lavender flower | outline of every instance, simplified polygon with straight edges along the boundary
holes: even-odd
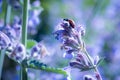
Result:
[[[76,31],[80,34],[78,35],[84,36],[85,34],[85,29],[80,25],[79,25],[76,30],[78,30]]]
[[[14,29],[9,25],[5,26],[4,32],[11,40],[11,41],[15,39],[16,37],[16,33]]]
[[[71,80],[71,74],[70,76],[71,71],[71,67],[67,66],[69,67],[65,67],[64,69],[66,72],[68,76],[67,75],[67,80]]]
[[[63,57],[68,59],[72,59],[74,56],[73,50],[67,50],[69,51],[65,51],[67,52],[63,54]]]
[[[46,48],[42,43],[39,43],[34,46],[32,48],[30,52],[29,57],[30,58],[38,59],[38,60],[44,57],[49,54],[49,53]]]
[[[83,79],[86,80],[96,80],[93,76],[89,75],[85,75]]]
[[[77,68],[81,70],[82,71],[91,70],[89,69],[94,69],[97,74],[98,74],[96,78],[97,79],[87,76],[84,77],[84,80],[102,80],[102,79],[96,67],[97,67],[98,63],[99,61],[100,63],[100,60],[97,56],[93,61],[93,57],[92,59],[87,52],[85,47],[85,43],[82,40],[82,36],[86,35],[85,34],[85,30],[82,26],[78,26],[78,28],[75,24],[74,21],[73,21],[69,19],[63,19],[63,20],[58,26],[58,31],[57,29],[54,33],[56,39],[60,41],[62,45],[61,48],[62,49],[63,49],[67,52],[64,55],[65,58],[69,58],[72,59],[69,64],[69,66],[73,68]],[[74,57],[73,55],[74,53]]]
[[[10,5],[15,9],[21,8],[20,7],[20,5],[19,0],[7,0]]]
[[[76,57],[74,57],[76,58],[72,60],[69,65],[72,67],[80,69],[81,71],[88,70],[92,68],[90,63],[87,58],[83,53],[78,53]]]
[[[16,35],[15,38],[16,40],[20,40],[21,38],[21,32],[22,28],[21,30],[22,26],[16,23],[16,24],[13,25],[13,29],[14,29]]]
[[[12,52],[7,54],[9,55],[8,56],[12,59],[18,62],[22,62],[26,57],[26,50],[24,45],[20,43],[17,43],[16,47],[15,45]]]
[[[62,44],[61,49],[63,49],[67,52],[66,53],[70,54],[72,53],[68,53],[71,52],[68,50],[72,50],[74,52],[72,54],[75,54],[79,52],[80,48],[83,48],[79,45],[82,45],[82,41],[80,39],[81,36],[80,37],[79,34],[80,32],[80,36],[81,35],[83,35],[85,31],[84,30],[82,27],[76,27],[73,21],[68,19],[63,19],[63,20],[58,26],[58,30],[57,30],[54,32],[55,38],[61,42]]]
[[[36,31],[38,24],[39,26],[40,21],[39,18],[40,12],[41,14],[42,9],[35,9],[30,11],[30,16],[28,22],[28,33],[32,35],[35,35],[37,33],[37,29]],[[39,8],[40,6],[40,2],[41,1],[38,0],[34,1],[32,5],[30,6],[33,7]]]
[[[7,48],[8,46],[11,42],[8,36],[4,33],[0,31],[0,50]]]

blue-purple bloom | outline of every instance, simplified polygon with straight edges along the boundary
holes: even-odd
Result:
[[[45,44],[43,44],[40,42],[38,43],[34,46],[32,47],[30,53],[28,54],[29,58],[32,58],[40,60],[42,58],[49,54],[49,53],[44,45]]]
[[[69,19],[63,19],[63,20],[57,27],[59,28],[52,34],[54,34],[56,39],[60,41],[62,44],[61,49],[64,49],[66,51],[66,55],[65,53],[64,57],[68,57],[69,59],[71,55],[72,58],[73,54],[77,54],[79,51],[81,47],[82,43],[82,41],[80,39],[81,36],[85,34],[84,28],[80,27],[82,26],[78,27],[76,26],[72,27],[71,22],[70,24]],[[71,19],[70,21],[72,21]],[[69,54],[69,57],[68,56]]]
[[[85,75],[83,79],[86,80],[97,80],[93,77],[95,76],[89,75]]]
[[[15,45],[12,52],[7,54],[10,58],[18,62],[19,62],[23,61],[26,57],[26,50],[24,45],[20,43],[17,43],[16,46]]]
[[[38,24],[39,26],[40,21],[39,16],[42,10],[43,9],[39,9],[40,7],[40,1],[38,0],[34,1],[33,4],[29,7],[33,8],[31,7],[39,8],[37,9],[30,10],[29,16],[30,15],[28,22],[28,33],[31,35],[35,35],[37,33],[37,29],[36,31]]]
[[[82,71],[91,69],[91,65],[86,56],[82,53],[78,53],[76,57],[74,58],[76,59],[74,59],[68,64],[72,67],[77,68],[81,70]]]
[[[85,71],[90,70],[96,68],[97,65],[100,60],[99,57],[96,57],[93,61],[93,57],[92,59],[87,52],[85,47],[85,43],[83,42],[82,37],[83,36],[85,35],[85,29],[81,26],[76,26],[74,22],[72,20],[68,19],[63,19],[63,21],[58,25],[58,29],[54,32],[55,38],[60,41],[62,45],[61,48],[62,49],[66,51],[64,55],[62,56],[64,57],[72,60],[70,61],[69,66],[72,68],[76,68],[82,71]],[[98,72],[96,73],[98,74],[97,77],[94,78],[90,76],[86,76],[85,75],[84,80],[101,80],[101,78]]]

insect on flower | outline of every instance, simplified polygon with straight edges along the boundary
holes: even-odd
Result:
[[[68,21],[71,27],[74,28],[75,28],[75,24],[73,20],[69,19],[63,19],[64,21]]]

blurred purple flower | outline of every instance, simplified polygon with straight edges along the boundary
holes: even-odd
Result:
[[[0,14],[2,11],[2,0],[0,0]]]
[[[85,70],[89,70],[91,67],[90,62],[88,61],[86,56],[82,53],[78,53],[76,57],[74,57],[76,58],[72,60],[69,65],[72,67],[80,69],[81,71]]]
[[[85,32],[84,27],[83,29],[80,25],[80,27],[76,27],[74,22],[72,20],[68,19],[63,19],[63,20],[57,27],[59,28],[52,34],[54,34],[56,39],[60,41],[62,44],[61,49],[62,49],[66,50],[66,54],[65,52],[64,57],[72,58],[74,56],[72,55],[78,53],[78,51],[79,51],[81,46],[79,45],[82,45],[82,41],[80,40],[81,36],[85,34]],[[70,53],[70,49],[72,52],[73,53]]]
[[[85,75],[83,79],[86,80],[97,80],[91,75]]]
[[[6,0],[8,1],[8,5],[9,4],[15,9],[21,8],[19,1],[20,0]]]
[[[7,48],[11,42],[8,36],[4,33],[0,31],[0,50]]]
[[[16,47],[15,45],[12,52],[7,54],[10,58],[18,62],[19,62],[23,61],[26,57],[26,50],[24,45],[20,43],[17,43]]]
[[[71,59],[75,56],[74,55],[73,53],[64,53],[63,56],[64,58]]]
[[[4,26],[4,22],[1,18],[0,21],[0,29]]]
[[[11,41],[20,40],[21,36],[21,27],[22,29],[21,25],[17,24],[12,25],[14,26],[7,25],[3,31],[11,40]]]
[[[34,7],[39,8],[37,9],[30,10],[29,16],[30,15],[28,22],[28,33],[31,35],[35,35],[37,33],[37,29],[36,31],[38,24],[39,26],[40,21],[39,16],[42,10],[42,9],[43,8],[39,9],[41,6],[40,7],[40,2],[41,1],[37,0],[36,1],[35,0],[31,6],[31,8]]]
[[[43,44],[40,42],[38,43],[34,46],[32,48],[30,52],[30,54],[28,54],[29,58],[31,58],[38,59],[38,60],[44,57],[49,54],[49,53],[44,45],[45,44]]]

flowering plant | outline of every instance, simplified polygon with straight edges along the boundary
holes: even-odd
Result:
[[[101,57],[101,60],[98,56],[94,59],[91,57],[90,56],[87,51],[85,46],[85,42],[82,40],[82,36],[86,35],[85,34],[85,31],[83,27],[81,26],[76,26],[73,20],[67,19],[63,19],[63,21],[58,25],[58,29],[54,32],[55,38],[60,41],[62,45],[61,48],[62,49],[66,50],[65,51],[65,53],[63,54],[65,58],[68,58],[72,60],[70,61],[69,66],[72,68],[77,68],[81,70],[79,71],[84,71],[94,69],[95,73],[95,74],[94,78],[93,78],[89,76],[85,76],[85,78],[83,79],[88,80],[102,80],[101,76],[98,71],[97,67],[102,60],[103,60]]]
[[[6,15],[4,23],[0,25],[0,58],[3,65],[4,57],[4,55],[6,55],[10,58],[17,62],[21,67],[21,80],[27,80],[27,69],[30,68],[42,70],[44,71],[57,73],[62,74],[66,77],[67,80],[71,80],[71,70],[74,68],[76,68],[82,71],[94,70],[95,74],[96,75],[86,75],[84,76],[84,80],[102,80],[102,78],[97,68],[100,63],[103,59],[101,57],[101,60],[98,56],[93,59],[88,53],[86,49],[85,43],[82,38],[85,34],[85,29],[81,26],[76,26],[76,25],[73,20],[69,19],[63,19],[61,23],[57,26],[57,29],[53,34],[57,40],[59,40],[61,43],[61,50],[65,50],[65,52],[63,55],[64,58],[66,58],[70,59],[69,65],[67,67],[63,68],[59,68],[51,67],[48,65],[42,62],[41,59],[43,59],[49,53],[47,49],[42,42],[37,42],[33,40],[28,40],[27,37],[27,33],[29,33],[32,35],[36,34],[36,27],[39,23],[40,22],[38,16],[40,13],[41,12],[40,9],[33,9],[34,8],[38,8],[40,4],[39,5],[39,1],[38,1],[33,4],[33,8],[29,3],[29,0],[25,0],[18,3],[17,1],[14,2],[18,4],[17,5],[10,3],[10,1],[9,0],[7,1],[11,4],[5,3],[8,4],[7,8]],[[22,5],[23,6],[22,9],[23,9],[22,14],[22,19],[18,18],[20,17],[15,17],[15,22],[12,24],[10,24],[10,16],[11,7],[18,8],[22,8],[18,5]],[[2,64],[0,67],[0,79],[1,77]],[[31,17],[28,16],[31,15],[35,15]],[[34,11],[30,11],[32,8],[33,10]]]

